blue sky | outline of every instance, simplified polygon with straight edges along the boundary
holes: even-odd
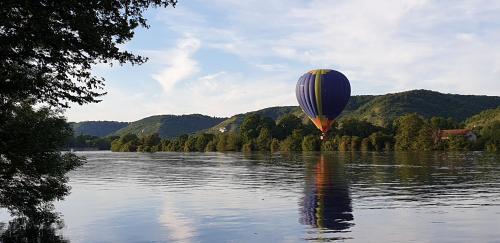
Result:
[[[148,10],[147,15],[151,28],[138,30],[134,39],[121,48],[150,57],[149,62],[140,66],[95,66],[93,72],[106,78],[106,95],[101,103],[81,106],[75,105],[65,112],[69,121],[97,120],[132,121],[156,114],[187,114],[198,113],[215,116],[227,116],[272,106],[297,105],[294,92],[296,80],[306,71],[317,68],[331,68],[342,72],[350,79],[353,94],[382,94],[413,89],[430,89],[446,93],[500,95],[500,1],[442,1],[410,0],[406,1],[338,0],[304,1],[284,0],[251,1],[231,0],[180,0],[176,8]]]

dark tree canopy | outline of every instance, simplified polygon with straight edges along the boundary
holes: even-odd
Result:
[[[34,111],[31,107],[25,105],[15,110],[13,115],[2,121],[0,128],[0,180],[0,207],[8,209],[12,216],[16,217],[9,225],[7,229],[0,228],[0,242],[40,242],[35,240],[25,239],[31,237],[38,238],[41,232],[54,233],[52,228],[59,220],[58,214],[53,211],[53,200],[60,199],[69,194],[68,178],[65,174],[84,162],[73,153],[62,154],[58,150],[66,141],[67,136],[71,133],[71,129],[62,117],[55,114],[50,109],[44,108]],[[41,242],[58,242],[53,240],[41,238]]]
[[[146,61],[145,58],[120,49],[120,45],[131,40],[137,27],[149,28],[142,13],[149,7],[175,6],[177,0],[1,0],[0,6],[0,207],[8,209],[13,217],[7,227],[0,223],[0,242],[65,242],[57,234],[58,214],[54,212],[53,200],[64,198],[69,192],[67,172],[82,164],[84,160],[72,153],[59,152],[73,131],[60,114],[61,108],[68,107],[70,102],[81,104],[96,102],[103,93],[104,79],[91,74],[92,66],[99,63],[140,64]],[[134,140],[127,143],[127,150],[135,147]],[[33,106],[38,103],[45,107]]]
[[[0,2],[0,61],[0,99],[3,104],[13,102],[24,101],[28,99],[35,102],[43,102],[53,106],[68,107],[70,101],[80,104],[98,102],[98,97],[106,93],[102,91],[104,83],[103,78],[92,75],[91,68],[94,64],[112,62],[138,64],[145,62],[146,58],[120,49],[119,45],[131,40],[137,27],[149,27],[142,13],[149,7],[158,7],[175,6],[176,0],[57,0],[36,0],[30,1],[6,0]]]

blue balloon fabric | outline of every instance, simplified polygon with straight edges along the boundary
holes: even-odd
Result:
[[[296,86],[296,96],[299,104],[302,109],[318,128],[324,133],[328,131],[335,119],[343,110],[349,101],[351,90],[349,81],[345,75],[337,71],[328,69],[316,69],[308,72],[300,77]]]

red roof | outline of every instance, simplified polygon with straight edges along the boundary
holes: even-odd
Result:
[[[464,136],[469,134],[472,131],[469,129],[453,129],[451,130],[441,130],[440,133],[440,137],[448,137],[452,135],[460,135]]]

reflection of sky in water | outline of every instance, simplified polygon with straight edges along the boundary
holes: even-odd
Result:
[[[322,158],[316,154],[281,156],[229,154],[156,154],[88,153],[89,161],[85,166],[71,173],[72,194],[64,201],[56,203],[57,210],[62,212],[65,224],[64,235],[73,242],[148,242],[152,241],[207,242],[300,242],[306,240],[353,240],[357,242],[383,241],[388,242],[493,242],[500,237],[498,222],[500,214],[500,166],[497,158],[474,155],[437,155],[415,156],[371,153],[365,154],[329,154]],[[0,209],[0,222],[9,216]]]

